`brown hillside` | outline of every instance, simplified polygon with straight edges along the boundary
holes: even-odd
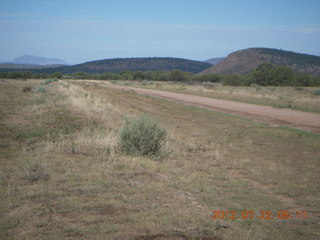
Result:
[[[230,54],[228,57],[219,63],[201,72],[200,74],[208,74],[212,73],[225,74],[244,74],[248,73],[258,67],[262,63],[271,63],[277,65],[285,65],[290,67],[296,72],[305,73],[310,74],[316,76],[320,76],[320,57],[292,52],[274,49],[262,48],[251,48],[249,49],[241,50]]]

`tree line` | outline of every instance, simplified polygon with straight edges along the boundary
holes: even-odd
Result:
[[[99,74],[94,74],[83,72],[78,72],[71,74],[64,75],[58,72],[49,74],[47,73],[35,73],[23,71],[11,72],[0,72],[0,78],[15,79],[46,79],[55,78],[82,79],[105,80],[131,80],[140,81],[144,80],[153,81],[168,81],[192,83],[193,82],[223,83],[223,85],[242,86],[258,85],[263,86],[320,86],[320,78],[305,74],[297,73],[287,66],[279,66],[268,63],[264,63],[260,65],[253,71],[246,75],[224,74],[214,74],[198,75],[178,70],[174,70],[170,72],[160,71],[123,71],[119,73],[113,73],[107,72]]]

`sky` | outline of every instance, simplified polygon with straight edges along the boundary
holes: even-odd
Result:
[[[267,47],[311,54],[320,56],[320,0],[315,0],[0,0],[0,60],[7,61],[25,54],[53,58],[59,58],[73,64],[94,60],[123,57],[177,57],[196,60],[205,60],[216,57],[223,57],[237,50],[253,47]]]

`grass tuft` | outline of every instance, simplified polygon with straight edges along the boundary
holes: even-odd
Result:
[[[31,182],[36,182],[41,180],[45,180],[46,181],[50,179],[50,176],[47,169],[46,165],[39,159],[28,159],[22,167],[20,172],[22,179],[25,179]]]

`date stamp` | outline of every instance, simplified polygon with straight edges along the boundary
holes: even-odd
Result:
[[[271,211],[268,210],[264,211],[263,210],[259,211],[237,211],[233,210],[227,211],[218,211],[214,210],[213,212],[212,210],[212,219],[264,219],[268,220],[275,219],[306,219],[308,218],[307,213],[306,211],[291,211],[287,210]]]

